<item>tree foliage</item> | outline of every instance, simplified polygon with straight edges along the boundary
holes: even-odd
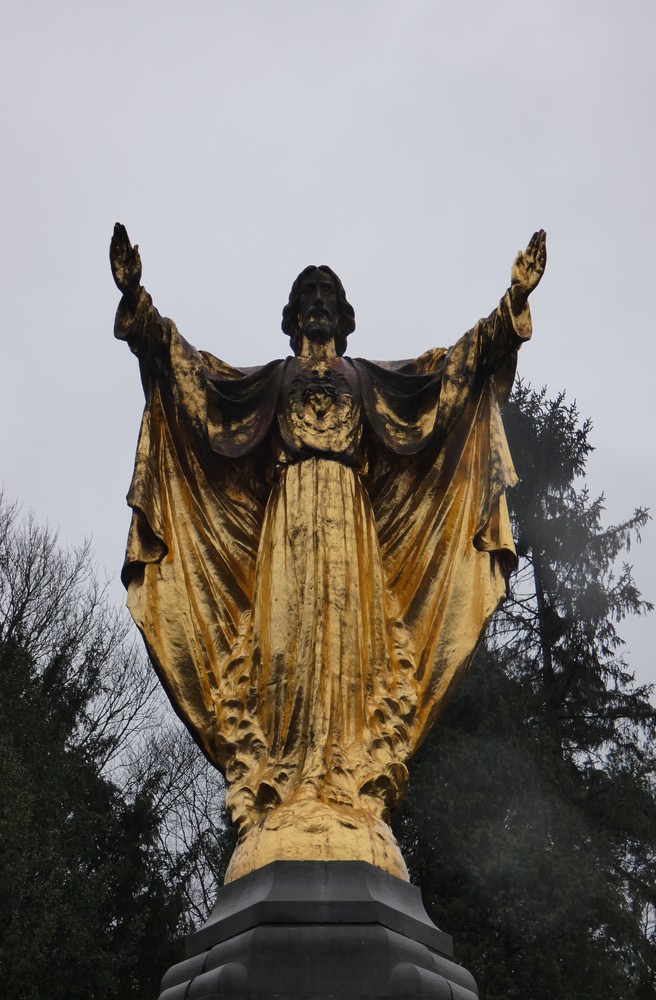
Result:
[[[1,994],[11,1000],[72,1000],[76,998],[153,997],[164,970],[179,957],[179,938],[208,907],[208,887],[224,861],[220,842],[220,783],[211,780],[202,757],[185,734],[167,723],[155,677],[142,652],[130,639],[125,617],[111,608],[93,574],[88,547],[63,552],[53,534],[0,498],[0,951]]]
[[[484,1000],[570,996],[586,1000],[608,995],[627,1000],[653,999],[656,989],[656,717],[650,688],[636,684],[624,657],[619,627],[626,616],[651,610],[637,589],[629,566],[616,564],[638,536],[649,514],[641,508],[619,526],[602,527],[603,498],[591,498],[581,481],[591,449],[590,426],[561,395],[553,399],[519,385],[504,419],[521,482],[508,496],[521,562],[508,599],[499,613],[461,691],[413,766],[411,795],[396,818],[397,833],[435,921],[454,934],[458,960],[475,972]]]

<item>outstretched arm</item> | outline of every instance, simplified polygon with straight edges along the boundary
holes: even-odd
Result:
[[[491,375],[509,367],[514,371],[517,350],[531,335],[531,320],[528,297],[540,282],[546,266],[546,232],[540,229],[533,235],[524,251],[519,251],[512,265],[510,285],[499,305],[489,317],[481,320],[448,351],[440,348],[429,350],[413,361],[404,363],[399,369],[411,374],[429,374],[442,367],[445,354],[450,360],[450,368],[459,367],[463,373]],[[509,374],[508,379],[512,382],[513,374]]]
[[[125,341],[141,363],[142,377],[146,379],[146,373],[170,373],[171,367],[182,363],[182,359],[188,360],[193,354],[194,364],[200,363],[200,354],[181,337],[173,321],[162,316],[153,305],[151,297],[141,284],[142,268],[138,245],[131,245],[125,225],[116,223],[110,245],[110,261],[113,278],[122,296],[115,318],[114,334],[117,339]],[[228,378],[237,378],[243,373],[222,361],[203,352],[203,363],[209,372]]]
[[[493,377],[496,395],[500,405],[507,401],[514,379],[518,348],[531,337],[532,327],[528,298],[541,279],[546,266],[546,233],[540,229],[532,237],[525,251],[518,253],[512,266],[510,286],[496,309],[489,317],[481,320],[441,357],[435,352],[429,352],[415,363],[415,371],[424,372],[437,371],[441,365],[442,379],[440,410],[444,427],[451,426],[462,412],[475,386],[481,386],[488,378]]]
[[[478,344],[478,366],[480,372],[490,374],[501,373],[501,369],[515,368],[517,349],[531,337],[532,325],[528,297],[540,282],[546,266],[546,232],[539,229],[531,238],[525,250],[518,252],[511,269],[511,282],[496,311],[485,320],[481,320],[472,331]],[[514,373],[510,378],[511,383]]]
[[[125,226],[116,222],[110,245],[110,262],[114,281],[122,295],[116,314],[114,332],[117,339],[126,341],[133,352],[143,361],[148,357],[155,357],[170,342],[173,326],[170,320],[163,318],[153,306],[151,299],[141,284],[142,268],[138,245],[132,246]]]
[[[541,280],[546,264],[546,232],[540,229],[531,238],[525,250],[518,252],[511,269],[511,282],[496,311],[486,320],[480,321],[461,343],[466,346],[468,338],[472,336],[476,349],[475,367],[479,375],[493,375],[499,400],[505,401],[512,387],[519,347],[531,337],[532,324],[528,298]]]

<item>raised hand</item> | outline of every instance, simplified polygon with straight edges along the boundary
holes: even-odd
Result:
[[[546,244],[546,234],[544,230],[538,230],[531,238],[525,251],[519,251],[512,266],[510,292],[513,306],[520,311],[525,305],[529,295],[538,285],[545,270],[547,257]]]
[[[135,299],[138,295],[141,280],[142,268],[138,245],[132,246],[129,239],[126,228],[121,223],[116,223],[110,245],[110,262],[114,280],[118,288],[123,294]]]

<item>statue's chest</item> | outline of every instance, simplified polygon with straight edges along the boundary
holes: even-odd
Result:
[[[311,363],[300,358],[290,362],[285,373],[280,400],[279,418],[296,444],[334,452],[347,450],[354,445],[354,436],[358,436],[361,418],[360,389],[357,375],[351,366],[341,358]]]

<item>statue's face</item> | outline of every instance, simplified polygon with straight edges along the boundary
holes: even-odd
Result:
[[[306,275],[300,289],[297,308],[299,327],[305,336],[322,338],[336,334],[338,327],[338,303],[336,291],[331,277],[320,270],[316,269]]]

